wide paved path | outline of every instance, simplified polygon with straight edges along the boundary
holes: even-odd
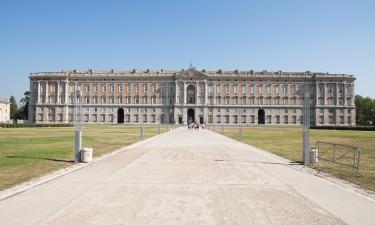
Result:
[[[156,224],[180,224],[193,225],[226,224],[230,225],[247,224],[375,224],[375,204],[373,200],[289,165],[268,154],[254,148],[209,131],[188,131],[184,127],[164,134],[122,152],[116,155],[50,182],[0,202],[0,224]]]

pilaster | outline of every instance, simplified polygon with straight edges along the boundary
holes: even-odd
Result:
[[[45,99],[44,103],[49,103],[49,98],[48,93],[49,95],[49,90],[47,89],[49,89],[48,85],[48,81],[46,81],[45,84]]]

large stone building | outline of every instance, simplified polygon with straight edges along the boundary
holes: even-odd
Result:
[[[310,94],[311,116],[311,123],[317,125],[355,125],[354,86],[355,79],[353,75],[304,72],[273,72],[237,71],[215,71],[197,70],[192,67],[186,70],[176,71],[135,71],[108,71],[104,72],[92,71],[40,72],[30,74],[30,81],[31,101],[29,111],[29,122],[44,123],[70,123],[74,121],[75,96],[76,90],[81,90],[82,96],[82,108],[83,122],[96,124],[105,123],[181,123],[185,124],[189,121],[194,121],[218,124],[236,124],[240,122],[246,124],[301,124],[303,116],[303,94],[306,83]]]
[[[0,100],[0,123],[9,123],[10,119],[10,102],[6,100]]]

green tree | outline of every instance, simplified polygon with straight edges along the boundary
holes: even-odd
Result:
[[[366,126],[371,125],[375,125],[375,99],[371,99],[370,97],[365,97],[365,98],[359,95],[356,95],[355,99],[356,111],[356,119],[357,125],[362,125]]]
[[[18,108],[16,98],[13,96],[11,96],[10,101],[10,118],[14,120],[18,119],[17,118]]]
[[[25,93],[24,91],[24,96],[20,101],[22,105],[18,111],[18,116],[16,116],[20,119],[27,120],[28,118],[28,112],[30,97],[30,93],[31,92],[27,91]]]

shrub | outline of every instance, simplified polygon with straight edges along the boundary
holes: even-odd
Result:
[[[73,127],[73,124],[38,124],[32,123],[18,124],[14,124],[0,123],[0,127],[3,128],[19,128],[36,127]]]
[[[321,129],[338,130],[352,130],[369,131],[375,131],[375,126],[311,126],[311,129]]]

